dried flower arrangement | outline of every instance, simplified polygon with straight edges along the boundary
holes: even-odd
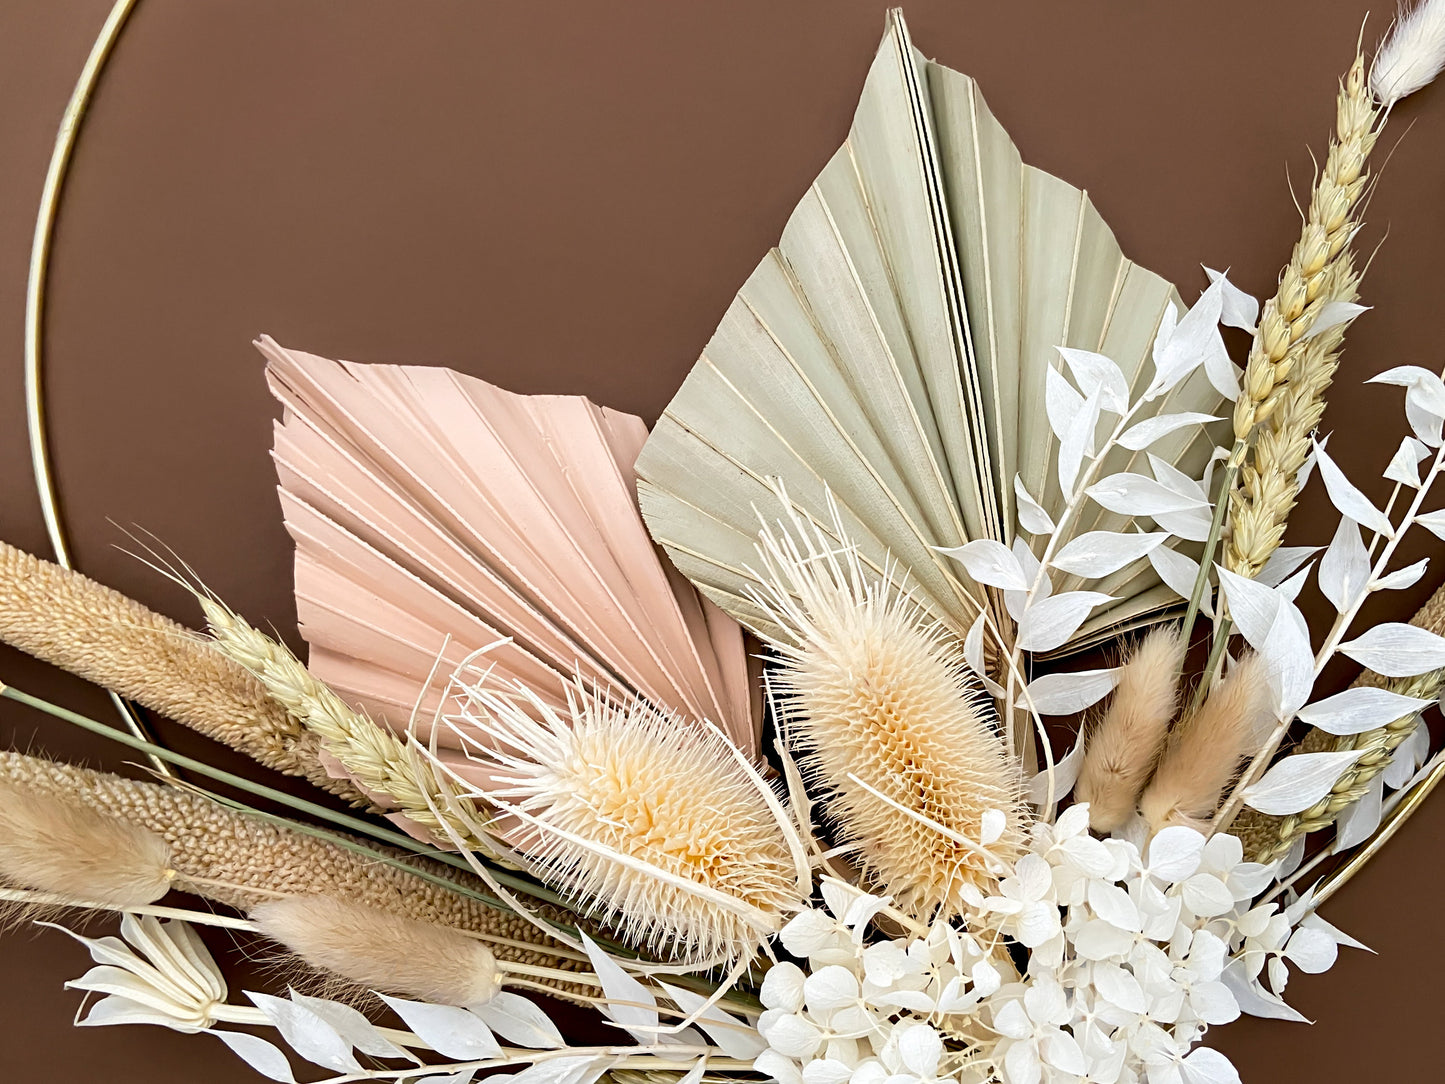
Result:
[[[97,966],[70,986],[98,995],[81,1024],[149,1023],[216,1036],[264,1077],[429,1084],[512,1078],[521,1084],[772,1079],[785,1084],[1078,1081],[1219,1084],[1239,1077],[1204,1034],[1244,1013],[1302,1020],[1282,999],[1290,970],[1323,972],[1351,940],[1317,909],[1445,774],[1420,717],[1445,687],[1445,593],[1405,623],[1355,627],[1366,598],[1418,582],[1426,562],[1392,568],[1402,538],[1416,525],[1445,539],[1445,511],[1425,507],[1445,465],[1445,381],[1410,364],[1372,378],[1403,389],[1407,434],[1383,473],[1396,492],[1382,511],[1352,483],[1315,434],[1357,300],[1356,241],[1371,152],[1394,106],[1445,65],[1445,0],[1423,0],[1341,79],[1334,136],[1276,294],[1261,305],[1218,273],[1190,307],[1170,284],[1127,260],[1083,193],[1024,164],[970,79],[921,57],[893,13],[849,135],[743,289],[656,429],[574,397],[522,397],[446,370],[340,363],[259,342],[283,414],[274,445],[308,663],[243,620],[173,557],[149,557],[196,594],[206,631],[191,632],[84,576],[0,544],[0,638],[330,793],[304,800],[1,685],[0,694],[149,754],[187,776],[143,783],[12,752],[0,754],[0,891],[18,913],[119,912],[121,937],[82,938]],[[254,931],[336,986],[326,996],[231,995],[194,926]],[[1281,546],[1291,508],[1314,476],[1341,518],[1325,550]],[[616,1041],[579,1044],[522,991],[547,993],[601,1013]],[[1295,604],[1311,573],[1339,618],[1314,636]],[[1315,679],[1339,655],[1368,671],[1346,692],[1318,697]],[[164,905],[174,888],[238,911],[242,917]],[[1103,645],[1117,666],[1035,665]],[[1242,372],[1228,356],[1221,325],[1253,336]],[[767,647],[761,683],[750,673],[744,629]]]

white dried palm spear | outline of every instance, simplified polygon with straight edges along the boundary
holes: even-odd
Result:
[[[296,595],[302,634],[310,644],[310,670],[345,698],[395,728],[406,727],[438,661],[442,675],[481,648],[496,677],[519,681],[559,708],[565,706],[564,688],[577,676],[685,715],[714,721],[744,750],[756,749],[746,656],[740,628],[670,567],[646,533],[636,505],[632,464],[647,434],[642,420],[569,396],[525,396],[446,369],[339,362],[283,348],[267,337],[259,342],[273,392],[286,407],[273,446],[285,522],[296,544]],[[441,693],[439,683],[416,716],[423,740]],[[455,738],[445,727],[437,736],[443,748]]]
[[[837,500],[845,530],[879,578],[892,556],[896,575],[912,574],[914,596],[961,636],[983,605],[1000,605],[937,550],[979,538],[1011,543],[1015,530],[1014,475],[1055,515],[1062,501],[1051,464],[1057,448],[1045,411],[1046,372],[1059,364],[1058,345],[1100,352],[1117,361],[1137,393],[1152,379],[1151,344],[1177,293],[1165,280],[1127,260],[1085,193],[1026,164],[968,77],[926,60],[912,47],[901,15],[894,13],[864,88],[850,135],[795,210],[780,239],[745,284],[637,460],[643,517],[680,569],[731,614],[765,634],[778,632],[747,596],[759,508],[772,507],[769,479],[782,479],[799,513],[828,525],[827,492]],[[1099,587],[1120,600],[1075,634],[1073,645],[1174,601],[1144,561],[1118,572]],[[1196,426],[1154,444],[1152,453],[1197,477],[1211,444]],[[1221,398],[1198,372],[1148,411],[1212,411]],[[1121,529],[1123,519],[1091,506],[1077,530]],[[1105,464],[1109,472],[1128,469],[1132,453],[1119,449]]]

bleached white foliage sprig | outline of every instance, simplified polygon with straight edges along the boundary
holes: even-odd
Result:
[[[1225,349],[1220,326],[1250,326],[1257,307],[1222,274],[1211,273],[1212,282],[1183,316],[1171,306],[1158,331],[1152,353],[1153,373],[1146,387],[1132,390],[1118,365],[1103,354],[1060,347],[1061,366],[1049,370],[1046,385],[1049,422],[1057,442],[1056,473],[1064,507],[1056,522],[1016,478],[1020,528],[1032,536],[1032,545],[1019,535],[1011,547],[984,538],[944,551],[960,560],[975,581],[1001,590],[1013,628],[996,629],[987,614],[980,615],[966,641],[966,658],[1003,704],[1006,726],[1012,727],[1015,706],[1027,714],[1042,734],[1041,715],[1076,714],[1110,693],[1118,672],[1094,670],[1029,679],[1024,654],[1049,652],[1070,641],[1095,608],[1115,600],[1111,591],[1149,565],[1168,588],[1187,600],[1193,590],[1199,564],[1176,548],[1180,542],[1202,542],[1210,535],[1212,500],[1210,492],[1214,464],[1228,453],[1216,447],[1196,479],[1149,450],[1160,441],[1179,440],[1221,418],[1196,412],[1162,412],[1136,420],[1147,407],[1162,400],[1201,369],[1222,397],[1237,398],[1239,373]],[[1035,801],[1050,804],[1065,795],[1079,764],[1076,756],[1046,777]],[[1091,505],[1113,515],[1112,529],[1078,531]],[[986,673],[987,637],[994,639],[1001,660],[997,672]]]
[[[865,937],[867,925],[887,901],[825,883],[826,908],[801,913],[782,931],[782,945],[806,964],[779,963],[764,981],[758,1032],[770,1045],[754,1066],[782,1083],[1028,1084],[1085,1079],[1129,1083],[1233,1084],[1239,1077],[1223,1054],[1198,1044],[1209,1028],[1248,1013],[1300,1020],[1281,998],[1291,965],[1310,974],[1330,967],[1339,944],[1356,944],[1309,912],[1309,902],[1252,904],[1274,877],[1274,868],[1243,862],[1240,841],[1222,833],[1209,839],[1187,827],[1166,828],[1143,849],[1131,838],[1095,839],[1088,834],[1088,809],[1079,803],[1061,815],[1056,825],[1035,824],[1029,850],[997,893],[976,901],[982,917],[964,930],[939,921],[920,935],[881,940]],[[997,945],[1001,933],[1030,949],[1028,969],[1021,977]]]

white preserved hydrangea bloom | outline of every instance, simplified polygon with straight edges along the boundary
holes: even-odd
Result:
[[[768,1046],[754,1066],[782,1084],[879,1084],[1096,1082],[1100,1084],[1229,1084],[1239,1077],[1225,1056],[1198,1044],[1208,1028],[1249,1013],[1302,1020],[1281,998],[1290,965],[1312,974],[1332,965],[1339,944],[1357,944],[1311,913],[1308,896],[1288,906],[1250,903],[1274,881],[1275,868],[1244,862],[1240,840],[1223,833],[1208,839],[1190,827],[1168,827],[1143,846],[1133,838],[1096,839],[1088,833],[1087,805],[1067,809],[1054,824],[1035,824],[1028,851],[988,897],[974,890],[968,929],[938,921],[920,934],[888,940],[866,939],[867,928],[889,902],[834,881],[823,882],[824,909],[803,910],[781,931],[782,946],[808,964],[779,963],[770,970],[760,992],[765,1009],[756,1026]],[[1019,976],[1005,948],[1007,938],[1029,950],[1027,973]]]

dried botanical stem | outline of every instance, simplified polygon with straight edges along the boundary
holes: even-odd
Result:
[[[549,952],[551,943],[519,916],[503,912],[398,867],[378,862],[343,847],[226,809],[204,798],[169,787],[136,781],[13,752],[0,752],[0,782],[41,795],[66,799],[156,833],[171,847],[171,866],[207,898],[245,910],[280,895],[326,895],[366,905],[397,916],[493,936],[512,944],[492,943],[497,958],[573,971],[581,966],[575,960]],[[436,877],[455,880],[455,870],[419,859],[414,863]],[[519,949],[518,942],[535,948]]]
[[[1229,462],[1240,467],[1230,494],[1230,530],[1224,553],[1224,566],[1241,575],[1255,577],[1281,541],[1287,517],[1295,502],[1298,473],[1308,453],[1310,437],[1324,409],[1324,394],[1333,377],[1344,332],[1343,322],[1310,334],[1325,306],[1355,300],[1358,282],[1349,247],[1357,227],[1355,215],[1369,179],[1365,164],[1383,125],[1383,115],[1369,92],[1362,55],[1358,55],[1339,88],[1335,131],[1325,164],[1314,185],[1304,227],[1281,277],[1276,294],[1265,303],[1247,362],[1242,391],[1234,410],[1235,451]]]
[[[1330,826],[1344,810],[1365,795],[1378,775],[1388,766],[1395,749],[1411,735],[1419,724],[1419,714],[1411,714],[1374,730],[1354,735],[1336,736],[1312,727],[1300,744],[1299,752],[1364,751],[1358,760],[1345,770],[1325,798],[1300,813],[1280,818],[1245,808],[1228,829],[1245,842],[1247,857],[1252,861],[1267,862],[1284,855],[1298,838]],[[1408,678],[1386,679],[1366,670],[1354,684],[1374,686],[1421,699],[1434,699],[1445,686],[1445,671],[1436,671]],[[1412,618],[1411,624],[1445,635],[1445,587],[1441,587]]]
[[[270,699],[256,678],[214,650],[196,633],[101,584],[0,542],[0,639],[25,652],[104,687],[248,755],[266,766],[304,779],[363,806],[367,800],[348,781],[332,779],[317,756],[321,742]]]
[[[257,678],[267,694],[347,769],[361,786],[443,840],[448,838],[432,806],[443,791],[427,759],[412,756],[405,741],[349,706],[326,685],[314,677],[286,647],[257,630],[226,607],[197,592],[216,646],[222,655]],[[491,854],[495,849],[457,822],[451,825],[473,849]]]

